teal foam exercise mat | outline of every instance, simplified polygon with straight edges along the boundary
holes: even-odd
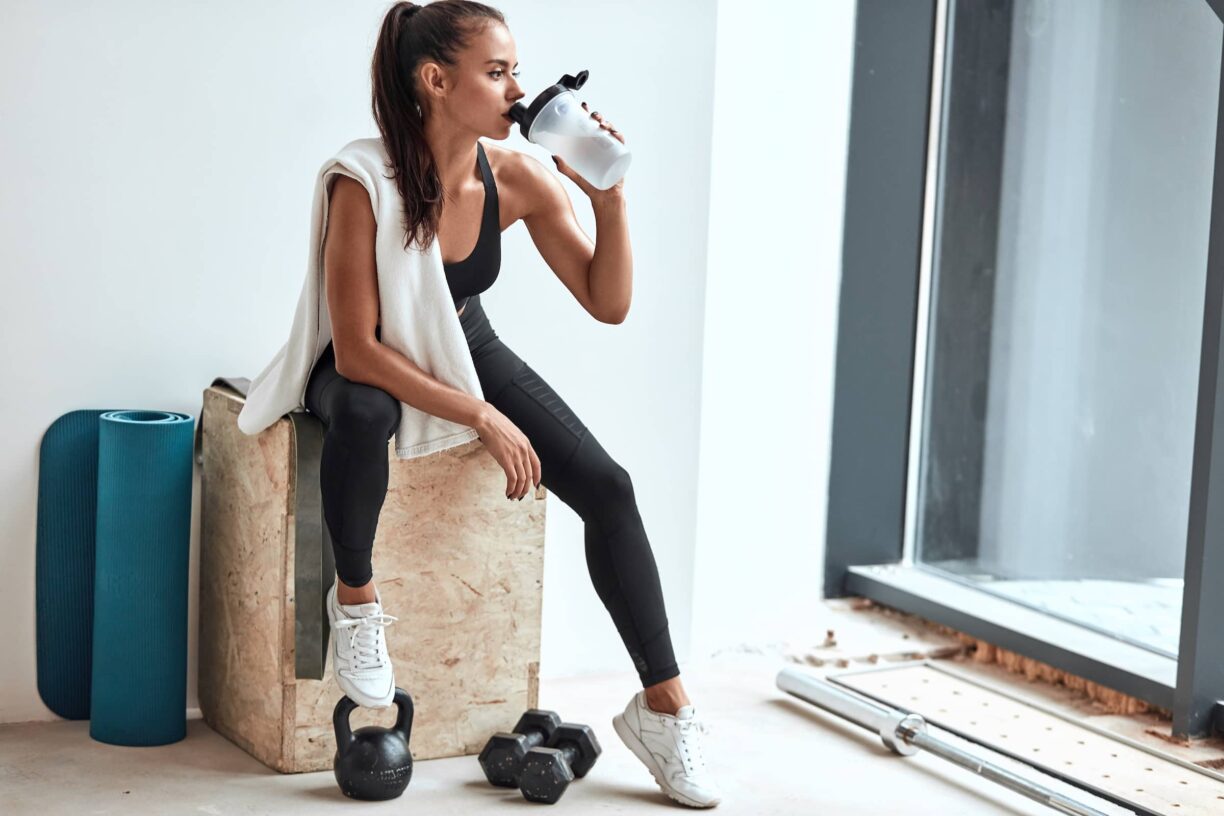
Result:
[[[106,411],[77,409],[56,419],[46,431],[40,444],[36,532],[36,647],[38,691],[44,703],[56,714],[70,720],[88,719],[89,713],[97,480],[98,416]]]
[[[90,718],[90,736],[102,742],[128,746],[161,745],[182,739],[186,732],[187,606],[194,418],[184,413],[136,410],[80,410],[59,417],[45,433],[40,449],[36,580],[38,687],[44,702],[59,715],[72,719]]]

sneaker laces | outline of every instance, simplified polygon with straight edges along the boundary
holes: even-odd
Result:
[[[692,775],[705,770],[705,760],[702,750],[702,740],[697,736],[711,733],[711,728],[703,721],[694,719],[692,720],[674,720],[675,726],[679,732],[681,745],[681,755],[686,774]]]
[[[352,628],[349,645],[354,670],[380,668],[383,664],[379,647],[382,628],[399,619],[394,616],[381,613],[377,613],[363,617],[338,619],[335,623],[336,629]]]

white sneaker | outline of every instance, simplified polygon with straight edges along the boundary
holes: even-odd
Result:
[[[375,601],[361,604],[343,605],[336,600],[337,587],[334,582],[327,595],[327,607],[331,628],[333,674],[340,689],[355,702],[362,706],[381,708],[389,706],[394,699],[395,685],[392,663],[389,656],[383,630],[386,625],[399,619],[382,613],[381,598],[377,588]]]
[[[624,743],[646,766],[664,793],[676,801],[692,807],[713,807],[721,801],[721,795],[705,765],[701,741],[708,728],[695,718],[695,709],[690,705],[681,707],[675,716],[654,712],[646,706],[644,689],[636,694],[623,712],[613,717],[613,727]]]

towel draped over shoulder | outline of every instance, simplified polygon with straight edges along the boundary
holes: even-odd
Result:
[[[322,247],[326,231],[329,195],[338,173],[349,176],[365,186],[376,220],[376,258],[382,343],[399,352],[435,379],[480,399],[484,399],[471,354],[448,287],[438,240],[433,240],[428,248],[404,247],[403,201],[392,175],[382,138],[365,138],[352,141],[324,163],[318,173],[314,193],[307,268],[288,340],[252,382],[237,421],[241,431],[251,436],[261,432],[287,413],[305,410],[304,400],[308,377],[333,336],[323,280]],[[429,414],[401,401],[401,420],[395,435],[395,455],[402,459],[414,458],[462,444],[478,437],[475,429]]]

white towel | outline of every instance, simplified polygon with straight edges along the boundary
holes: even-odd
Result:
[[[404,250],[403,201],[388,167],[388,157],[380,137],[353,140],[322,165],[316,180],[307,271],[288,340],[251,384],[237,421],[240,430],[249,435],[258,434],[289,412],[305,410],[304,399],[309,375],[333,335],[323,281],[322,246],[327,224],[328,201],[335,174],[345,174],[360,182],[367,190],[376,219],[376,257],[382,343],[399,352],[439,381],[483,400],[483,395],[467,343],[448,286],[438,240],[422,251],[417,244]],[[395,453],[401,459],[414,458],[462,444],[478,437],[475,429],[429,414],[401,401],[401,420],[396,432]]]

